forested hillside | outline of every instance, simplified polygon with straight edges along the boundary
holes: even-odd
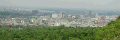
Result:
[[[96,29],[98,30],[96,33],[97,35],[95,39],[98,40],[120,40],[120,17],[119,17],[114,21],[112,21],[108,23],[109,24],[105,26],[100,29]]]
[[[120,40],[120,17],[119,17],[115,20],[117,21],[112,21],[109,23],[108,24],[108,25],[101,27],[79,27],[75,28],[71,27],[65,27],[63,26],[64,25],[55,27],[47,26],[22,26],[18,25],[16,26],[10,25],[12,26],[1,25],[0,28],[0,40]]]

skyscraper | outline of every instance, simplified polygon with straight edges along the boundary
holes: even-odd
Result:
[[[93,17],[92,10],[91,12],[90,10],[88,15],[92,18]]]
[[[96,13],[94,13],[91,11],[89,11],[89,15],[88,13],[89,17],[94,18],[96,17]]]
[[[59,13],[59,18],[62,18],[63,16],[62,12]]]
[[[98,14],[97,12],[95,17],[98,18],[99,15]]]

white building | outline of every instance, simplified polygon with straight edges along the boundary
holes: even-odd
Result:
[[[58,16],[58,14],[52,14],[52,18],[57,18]]]
[[[53,25],[56,26],[60,26],[60,23],[57,22]]]
[[[74,16],[72,16],[72,18],[77,18]]]

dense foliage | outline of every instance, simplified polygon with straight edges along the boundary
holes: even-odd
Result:
[[[117,17],[119,18],[115,20],[117,21],[113,21],[111,22],[107,25],[103,27],[79,27],[75,28],[71,27],[57,26],[59,27],[44,26],[18,26],[20,25],[15,26],[11,26],[1,25],[0,28],[0,39],[3,40],[120,40],[120,34],[119,36],[120,32],[120,17]]]
[[[95,39],[98,40],[98,39],[101,40],[120,40],[120,17],[119,17],[115,20],[117,21],[112,21],[108,23],[109,24],[103,27],[101,28],[103,29],[98,29],[98,31],[96,33],[97,35]]]
[[[5,26],[1,28],[0,31],[0,39],[5,40],[71,40],[75,39],[76,40],[81,40],[79,39],[84,40],[92,39],[96,38],[93,36],[96,30],[94,29],[96,28],[89,28],[91,27],[87,28],[76,28],[68,27],[70,28],[62,26],[57,27],[53,27],[39,26],[41,27],[37,26],[10,26],[12,27],[8,26]]]

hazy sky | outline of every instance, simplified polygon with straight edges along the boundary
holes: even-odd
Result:
[[[24,6],[29,7],[27,6],[34,7],[52,7],[65,8],[120,8],[120,0],[0,0],[0,6],[18,6],[23,7],[21,6],[26,7]]]

